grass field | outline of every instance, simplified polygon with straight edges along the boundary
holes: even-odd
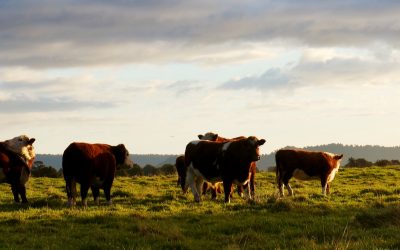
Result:
[[[176,185],[176,176],[117,178],[112,189],[114,205],[107,206],[103,195],[100,206],[95,206],[91,198],[87,210],[81,207],[67,208],[63,179],[33,178],[28,183],[28,193],[29,205],[14,204],[10,188],[7,184],[0,184],[0,249],[400,249],[400,167],[366,168],[341,169],[332,184],[330,196],[325,197],[320,195],[321,189],[318,181],[305,182],[291,181],[296,196],[277,200],[275,196],[275,173],[259,173],[256,177],[257,198],[253,201],[244,200],[235,194],[231,204],[224,204],[222,194],[215,202],[207,195],[200,204],[194,203],[192,193],[183,195]]]

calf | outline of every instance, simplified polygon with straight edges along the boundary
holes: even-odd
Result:
[[[7,182],[11,185],[11,189],[16,203],[19,203],[21,197],[22,203],[27,203],[28,201],[26,197],[26,189],[25,184],[29,179],[31,172],[32,167],[35,157],[35,153],[33,145],[35,138],[30,138],[26,135],[22,135],[0,143],[0,168],[2,168]]]
[[[288,190],[289,194],[293,196],[293,191],[289,183],[290,178],[293,177],[300,180],[304,180],[319,179],[321,182],[322,190],[322,194],[325,195],[330,193],[330,183],[334,178],[339,168],[341,160],[343,156],[325,152],[314,152],[302,150],[290,149],[282,149],[277,151],[275,156],[276,164],[276,179],[280,196],[284,196],[283,190],[285,185]]]
[[[260,159],[259,151],[259,147],[265,143],[264,139],[260,140],[253,136],[233,141],[223,142],[217,142],[201,140],[199,141],[193,141],[186,146],[185,155],[185,166],[187,169],[187,174],[184,186],[186,190],[190,185],[195,201],[200,202],[201,197],[200,192],[204,180],[213,183],[223,181],[225,197],[225,202],[230,202],[232,183],[243,185],[247,184],[251,176],[251,163]]]
[[[123,144],[112,146],[105,144],[96,144],[80,143],[74,142],[67,147],[63,154],[62,162],[64,178],[66,182],[66,190],[68,198],[68,205],[71,206],[75,204],[76,186],[76,182],[80,183],[80,189],[83,206],[87,206],[87,202],[86,198],[90,187],[96,204],[99,204],[99,189],[103,188],[108,203],[111,204],[111,189],[114,178],[117,165],[125,164],[126,165],[132,166],[133,164],[129,157],[129,153]]]
[[[239,185],[237,186],[238,194],[243,197],[243,188],[247,188],[248,193],[247,194],[250,199],[254,198],[255,194],[255,176],[257,168],[256,166],[256,162],[252,162],[251,167],[251,175],[249,183],[244,186]],[[225,142],[238,140],[246,138],[243,136],[232,138],[230,139],[219,136],[219,135],[212,132],[209,132],[204,135],[198,135],[199,140],[207,140],[219,142]]]

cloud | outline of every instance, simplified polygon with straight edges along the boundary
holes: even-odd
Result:
[[[197,1],[172,0],[168,1],[111,1],[77,1],[73,4],[69,1],[26,1],[10,2],[1,3],[0,14],[0,52],[2,56],[1,65],[43,68],[74,67],[128,63],[185,61],[190,60],[207,63],[213,62],[211,54],[219,52],[217,59],[232,61],[261,56],[257,53],[244,53],[236,50],[248,43],[257,44],[273,43],[283,45],[308,46],[367,47],[376,42],[380,42],[394,48],[399,48],[400,32],[398,25],[400,6],[392,1],[335,1],[327,3],[314,0],[295,3],[291,1],[220,1],[216,2],[211,0]],[[224,44],[225,53],[215,50]]]
[[[290,85],[292,85],[293,81],[290,77],[277,68],[271,68],[264,73],[260,76],[245,77],[237,80],[233,80],[226,82],[219,87],[219,89],[232,89],[236,90],[243,89],[252,89],[269,90],[273,90],[282,88],[286,88]]]
[[[74,111],[84,109],[91,109],[89,108],[102,109],[113,108],[114,105],[109,103],[104,102],[90,101],[80,101],[69,99],[60,99],[46,98],[42,98],[35,100],[30,100],[22,95],[20,99],[0,101],[0,113],[6,114],[11,113],[11,114],[18,113],[26,113],[37,112],[42,113],[60,111]]]

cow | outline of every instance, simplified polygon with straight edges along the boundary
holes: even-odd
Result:
[[[251,166],[251,173],[250,182],[244,186],[239,185],[238,187],[237,185],[238,194],[242,197],[243,192],[243,188],[247,188],[248,196],[250,199],[254,198],[255,194],[255,175],[257,170],[256,163],[257,162],[253,162]],[[232,138],[230,139],[222,137],[215,133],[211,132],[207,132],[207,133],[203,135],[199,134],[198,137],[201,140],[207,140],[221,142],[233,141],[236,140],[242,139],[246,138],[243,136]]]
[[[31,171],[35,157],[35,153],[34,148],[32,144],[35,142],[35,138],[30,138],[25,135],[21,135],[9,140],[4,141],[0,143],[0,168],[2,168],[4,173],[6,182],[10,184],[11,188],[14,198],[15,203],[28,203],[26,196],[26,189],[25,184],[29,179]]]
[[[304,180],[319,179],[322,187],[322,194],[325,195],[330,193],[330,182],[332,182],[340,166],[340,162],[343,157],[343,154],[339,155],[326,152],[316,152],[297,149],[282,149],[277,151],[275,156],[276,164],[276,180],[279,191],[279,196],[284,197],[284,185],[288,190],[289,195],[293,196],[293,191],[288,181],[293,177],[300,180]]]
[[[117,166],[123,164],[133,166],[133,162],[130,160],[128,151],[122,143],[116,146],[111,146],[107,144],[93,144],[78,142],[72,142],[65,150],[63,154],[62,161],[63,174],[66,184],[66,189],[68,200],[68,206],[72,206],[75,204],[76,188],[76,182],[80,183],[80,190],[83,207],[87,207],[87,201],[86,199],[89,188],[91,188],[95,204],[99,204],[99,188],[103,189],[108,204],[112,204],[111,197],[111,190]]]
[[[201,202],[200,191],[204,180],[212,183],[223,182],[225,198],[226,203],[230,203],[231,189],[233,183],[244,185],[248,183],[251,175],[251,166],[252,162],[260,160],[259,147],[265,143],[265,139],[259,139],[253,136],[245,138],[233,141],[223,142],[218,142],[203,140],[193,141],[187,144],[185,151],[185,166],[187,169],[187,173],[184,186],[186,190],[190,187],[196,202]]]

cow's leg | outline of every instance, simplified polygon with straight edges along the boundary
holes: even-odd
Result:
[[[329,194],[330,194],[330,183],[327,183],[326,188],[326,193]]]
[[[253,172],[251,175],[249,184],[250,190],[251,199],[254,199],[255,195],[255,175]]]
[[[99,194],[100,192],[98,187],[92,186],[91,185],[92,195],[93,193],[94,203],[97,205],[101,204],[99,202]]]
[[[237,192],[240,197],[243,197],[243,192],[244,186],[241,185],[237,185]]]
[[[232,181],[226,180],[224,180],[223,183],[224,187],[225,199],[225,203],[230,203],[230,198],[232,190]]]
[[[202,188],[204,182],[203,178],[202,178],[198,176],[197,177],[195,181],[196,187],[196,188],[199,200],[195,200],[198,202],[202,201],[201,200],[201,194],[200,196]]]
[[[285,186],[288,190],[289,195],[291,196],[295,195],[293,193],[293,191],[289,183],[290,178],[291,180],[292,174],[293,173],[286,172],[283,178],[283,182]]]
[[[285,182],[285,185],[288,190],[289,195],[292,196],[294,195],[293,190],[290,185],[288,181],[286,184]]]
[[[70,178],[67,178],[65,179],[66,183],[66,189],[68,201],[68,206],[72,206],[75,205],[76,186],[76,182]]]
[[[246,183],[246,185],[242,186],[245,188],[246,192],[245,192],[247,200],[248,199],[253,199],[254,197],[253,198],[250,186],[250,183],[248,183],[250,182]]]
[[[18,187],[16,184],[11,184],[11,188],[14,198],[14,202],[16,203],[20,203],[20,201]]]
[[[89,188],[89,184],[83,183],[81,183],[80,187],[80,191],[81,195],[82,205],[85,207],[87,207],[87,196]]]
[[[327,187],[327,182],[326,178],[321,178],[322,195],[326,195]]]
[[[28,203],[28,201],[26,195],[26,189],[25,185],[21,184],[19,184],[18,187],[19,193],[21,197],[22,203]]]
[[[181,179],[179,175],[178,174],[177,185],[178,186],[180,186],[181,182],[180,179]]]
[[[281,171],[277,165],[276,176],[276,181],[279,192],[279,196],[282,197],[284,197],[284,185]]]
[[[188,172],[186,176],[186,184],[190,186],[192,193],[196,202],[199,202],[200,200],[200,195],[199,190],[196,189],[195,178],[197,176],[195,176],[191,167],[189,167]]]
[[[108,205],[112,205],[111,192],[112,185],[113,183],[113,179],[109,180],[107,180],[103,183],[103,187],[105,196],[108,203]]]

